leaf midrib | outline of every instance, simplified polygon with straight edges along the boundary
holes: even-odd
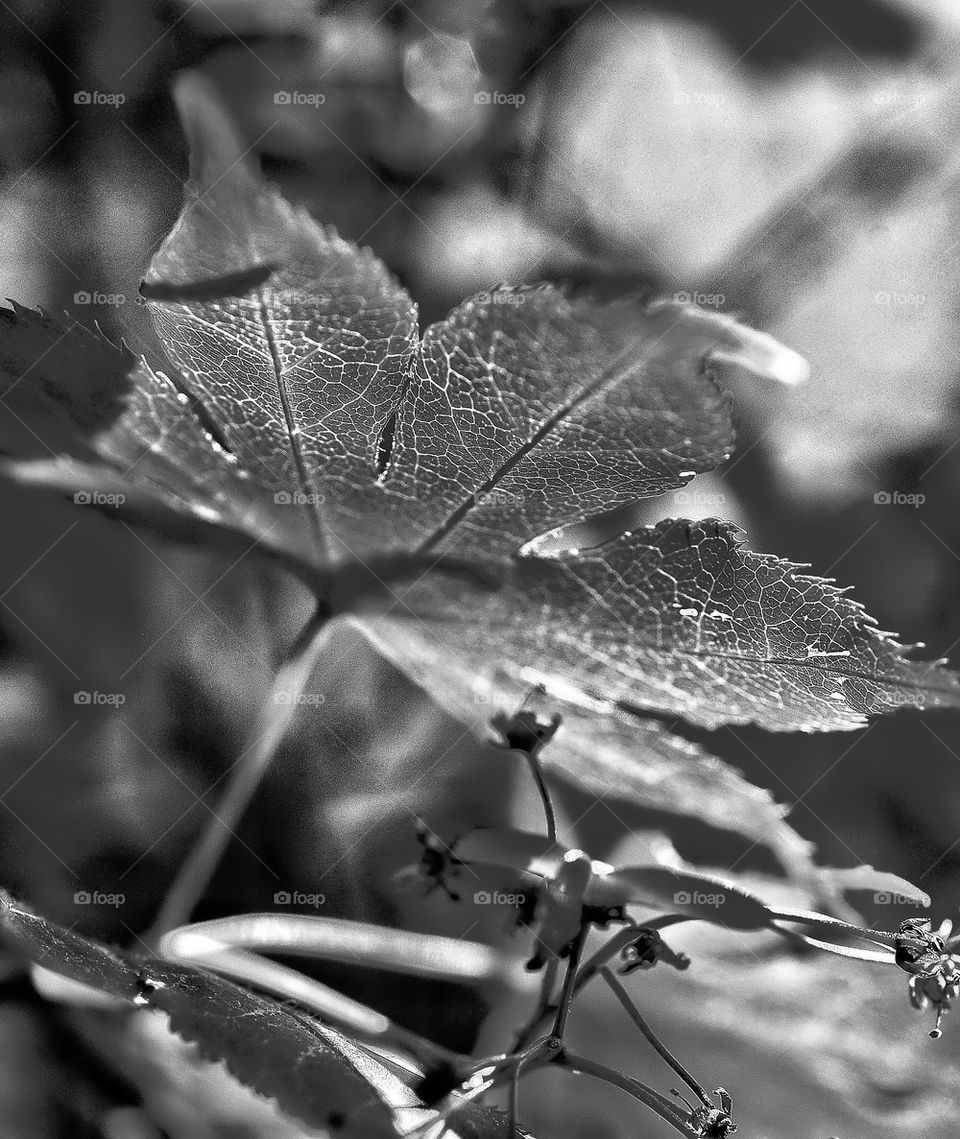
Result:
[[[452,512],[447,517],[417,549],[419,554],[430,553],[477,505],[477,498],[493,490],[570,415],[581,405],[600,394],[619,380],[625,363],[636,346],[632,341],[618,354],[592,384],[586,386],[548,417],[534,435],[509,456],[493,474]],[[635,367],[640,368],[649,360],[655,348],[680,322],[679,317],[636,357]],[[420,354],[421,362],[423,358],[421,343]]]
[[[324,544],[324,534],[317,501],[317,495],[312,482],[303,449],[295,412],[286,386],[277,343],[270,317],[270,312],[263,289],[258,291],[258,310],[274,372],[277,389],[283,413],[286,430],[301,487],[301,492],[308,497],[308,513],[316,546],[321,549]]]

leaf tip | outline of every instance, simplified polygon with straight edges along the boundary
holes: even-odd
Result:
[[[809,380],[810,367],[806,359],[796,351],[784,345],[768,333],[731,321],[730,328],[736,334],[733,347],[716,350],[711,355],[711,360],[730,363],[741,367],[757,377],[770,380],[791,387],[797,386]]]
[[[219,91],[214,83],[196,71],[190,70],[179,73],[173,84],[173,98],[190,148],[190,178],[202,192],[233,170],[256,173],[255,160],[250,147],[246,146],[234,122],[227,111]]]

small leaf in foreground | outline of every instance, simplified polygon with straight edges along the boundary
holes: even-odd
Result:
[[[172,1031],[196,1044],[206,1059],[223,1061],[234,1077],[262,1095],[276,1100],[284,1112],[309,1126],[324,1129],[344,1139],[388,1139],[435,1119],[403,1081],[338,1031],[288,1005],[262,997],[206,971],[157,959],[136,961],[30,912],[5,894],[0,894],[0,937],[31,961],[80,983],[129,1002],[131,1008],[148,1006],[168,1014]],[[471,1102],[457,1103],[455,1131],[465,1139],[498,1139],[512,1134],[506,1119],[493,1110]]]

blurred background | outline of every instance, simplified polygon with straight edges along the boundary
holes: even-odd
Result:
[[[271,178],[318,218],[381,256],[415,296],[426,324],[466,296],[501,282],[561,281],[610,295],[632,292],[685,297],[768,329],[811,361],[812,381],[795,391],[737,382],[738,451],[723,472],[632,511],[636,519],[721,516],[742,524],[754,549],[779,553],[849,585],[882,627],[960,661],[960,66],[960,9],[949,0],[745,0],[735,5],[659,0],[328,0],[5,0],[0,6],[0,280],[4,296],[73,316],[142,351],[150,344],[137,284],[180,209],[187,151],[169,99],[172,76],[193,67],[213,78]],[[50,497],[0,484],[0,882],[53,919],[134,948],[235,760],[277,656],[308,615],[307,598],[252,558],[232,567]],[[276,891],[324,895],[323,912],[490,940],[507,937],[502,916],[468,911],[393,882],[395,871],[416,859],[415,816],[449,838],[478,822],[538,825],[532,792],[503,754],[466,734],[347,631],[336,637],[311,686],[325,701],[304,711],[197,914],[201,918],[273,908]],[[898,981],[868,984],[842,961],[761,960],[699,935],[681,943],[704,968],[650,985],[650,1016],[706,1085],[732,1089],[746,1136],[956,1135],[958,1032],[950,1025],[935,1054]],[[933,895],[938,916],[960,906],[960,721],[953,715],[901,713],[856,733],[780,737],[749,729],[689,734],[793,807],[791,822],[829,864],[871,863],[907,876]],[[143,1075],[115,1039],[39,1002],[14,962],[5,963],[0,998],[0,1137],[95,1136],[116,1139],[270,1134],[210,1096],[144,1108]],[[486,1013],[504,997],[327,968],[319,974],[453,1047],[471,1049]],[[524,1120],[537,1136],[668,1134],[636,1105],[539,1075],[522,1100]],[[665,824],[636,805],[611,811],[568,788],[560,797],[573,834],[597,856],[629,848],[631,828]],[[665,1090],[670,1084],[602,997],[574,1022],[580,1052],[603,1050]],[[743,853],[731,835],[670,823],[672,838],[688,858],[721,867]],[[76,704],[76,692],[121,694],[124,702]],[[876,905],[865,920],[888,928],[899,920]],[[122,905],[75,901],[81,895],[124,895]]]

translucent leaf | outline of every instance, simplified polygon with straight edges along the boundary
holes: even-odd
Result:
[[[878,895],[877,902],[881,904],[917,905],[926,908],[931,905],[931,899],[929,895],[901,876],[885,871],[880,871],[869,865],[861,865],[856,867],[840,868],[823,868],[821,873],[833,888],[843,891],[868,891]]]
[[[663,867],[626,867],[596,880],[588,893],[588,901],[606,905],[629,904],[643,904],[670,913],[680,913],[696,919],[708,921],[733,929],[764,929],[771,925],[770,910],[764,902],[726,879]]]
[[[212,536],[219,530],[248,535],[274,551],[310,556],[303,529],[293,511],[278,510],[271,494],[255,483],[201,425],[187,397],[170,379],[130,353],[83,327],[13,303],[10,310],[0,309],[0,331],[5,349],[0,365],[0,455],[0,468],[22,484],[67,491],[81,504],[145,520],[177,537]]]
[[[449,582],[429,580],[405,592],[394,617],[369,624],[376,642],[390,647],[398,664],[410,668],[424,653],[438,661],[460,659],[464,673],[474,676],[473,697],[499,672],[511,680],[518,695],[537,682],[561,699],[573,696],[609,707],[615,703],[679,716],[706,727],[751,722],[776,730],[833,730],[860,727],[868,716],[902,706],[957,706],[960,688],[955,676],[934,663],[913,662],[890,634],[880,631],[862,607],[831,582],[802,573],[796,564],[746,550],[731,524],[667,520],[657,525],[553,560],[530,558],[519,561],[513,579],[498,593],[468,606],[461,590]],[[490,653],[491,644],[504,646],[499,660]]]
[[[750,783],[729,765],[655,721],[613,710],[576,692],[567,692],[568,700],[549,693],[535,700],[546,718],[556,711],[563,718],[559,729],[539,758],[545,770],[595,794],[599,799],[695,817],[705,823],[766,846],[797,881],[815,882],[820,871],[813,861],[813,845],[796,833],[786,820],[790,808],[777,802],[768,791]],[[490,720],[495,710],[513,711],[521,701],[531,699],[531,684],[540,683],[547,670],[524,670],[520,675],[522,686],[505,674],[503,657],[477,662],[462,652],[454,656],[430,626],[367,620],[354,622],[383,654],[428,691],[447,712],[473,727],[478,735],[490,735]]]
[[[225,463],[236,464],[230,487],[239,499],[275,496],[274,527],[255,515],[246,519],[253,538],[269,528],[292,555],[318,566],[390,550],[439,551],[502,559],[556,527],[677,487],[725,459],[734,443],[728,403],[711,373],[713,362],[730,361],[791,380],[803,373],[803,361],[768,337],[723,316],[678,303],[600,302],[544,288],[502,289],[465,303],[418,339],[416,307],[378,259],[318,225],[263,182],[241,139],[202,79],[187,76],[177,87],[178,102],[192,146],[191,180],[182,216],[155,259],[142,286],[163,344],[230,457],[201,455],[194,486],[173,488],[215,526],[238,522],[205,494],[202,477],[211,474],[214,493]],[[19,312],[6,331],[9,355],[24,360],[11,376],[27,399],[24,425],[42,438],[44,424],[30,413],[38,347]],[[142,424],[126,419],[113,432],[112,451],[129,435],[127,452],[144,452]],[[106,391],[116,404],[136,383],[156,387],[151,377],[138,373]],[[134,495],[148,472],[130,462],[124,470]],[[57,455],[71,446],[55,439],[43,444]],[[162,450],[161,438],[149,429],[146,442]],[[69,373],[69,360],[56,358],[56,368]],[[21,464],[14,473],[27,480],[32,473]],[[75,353],[78,335],[62,351]],[[240,471],[249,487],[235,485]],[[67,487],[71,471],[58,472]]]
[[[322,228],[262,183],[234,130],[198,81],[181,83],[179,103],[192,144],[191,198],[147,275],[147,293],[164,346],[240,461],[261,484],[307,506],[318,557],[366,556],[385,547],[439,549],[456,543],[458,553],[509,554],[552,527],[675,487],[726,458],[733,442],[728,403],[704,365],[711,354],[736,356],[771,367],[771,342],[722,318],[680,305],[605,304],[566,297],[552,288],[503,289],[469,301],[418,339],[415,306],[377,259]],[[230,278],[230,295],[218,295],[208,284]],[[235,284],[249,273],[245,291]]]
[[[97,475],[142,521],[154,514],[249,537],[309,576],[336,562],[360,579],[360,562],[375,558],[413,560],[423,581],[386,599],[387,615],[366,622],[375,641],[431,691],[470,679],[463,692],[519,695],[535,683],[584,713],[572,721],[562,767],[589,772],[591,747],[603,753],[597,772],[623,765],[629,710],[678,715],[705,727],[752,722],[781,731],[847,729],[896,706],[957,705],[960,685],[936,664],[917,664],[838,589],[786,562],[747,551],[727,524],[666,522],[586,550],[564,549],[566,528],[607,510],[675,488],[725,459],[733,443],[729,404],[713,377],[717,364],[732,363],[791,383],[803,377],[804,361],[769,337],[684,303],[597,302],[546,288],[501,289],[466,302],[418,338],[416,307],[378,259],[313,222],[264,183],[240,137],[202,79],[188,75],[176,93],[192,148],[192,176],[182,216],[152,264],[143,288],[166,350],[183,373],[175,384],[79,331],[62,331],[17,308],[5,322],[0,370],[28,435],[11,433],[7,473],[24,482],[68,489]],[[675,805],[697,789],[699,753],[650,725],[636,731],[662,763],[663,785],[681,770],[687,786],[644,785],[653,805]],[[705,785],[724,789],[715,809],[702,794],[691,809],[720,826],[737,819],[740,791],[754,807],[760,798],[732,776],[704,768]],[[427,571],[442,554],[494,566],[507,583],[493,595]],[[781,852],[802,862],[803,854],[781,825],[783,812],[768,800],[750,833],[770,822]],[[456,694],[446,705],[467,720],[478,718]]]

